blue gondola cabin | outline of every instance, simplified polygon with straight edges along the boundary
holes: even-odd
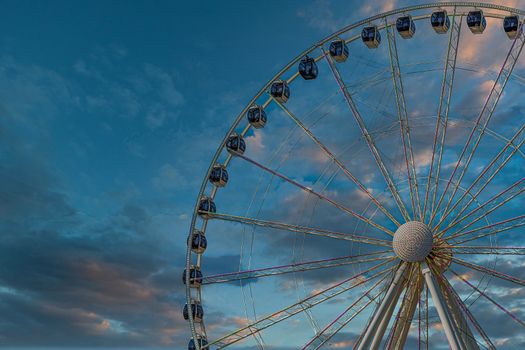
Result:
[[[396,23],[396,28],[398,32],[402,38],[407,39],[412,38],[416,31],[416,27],[415,24],[410,15],[406,16],[405,16],[397,18]]]
[[[341,63],[346,61],[349,55],[349,51],[347,46],[344,40],[340,39],[337,40],[333,41],[332,41],[330,45],[329,50],[330,55],[336,62]]]
[[[450,26],[450,20],[445,10],[441,10],[432,13],[430,21],[431,21],[431,25],[435,32],[439,34],[443,34],[447,32]]]
[[[363,28],[361,35],[362,40],[368,48],[377,48],[379,45],[381,41],[381,36],[377,26],[373,25],[375,26],[371,26]]]

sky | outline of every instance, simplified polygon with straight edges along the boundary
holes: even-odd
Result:
[[[374,14],[410,4],[406,1],[347,2],[343,1],[238,1],[217,2],[75,1],[0,1],[3,16],[0,22],[0,224],[0,346],[6,348],[186,348],[191,332],[181,313],[185,300],[181,277],[191,217],[199,188],[213,155],[236,116],[273,75],[303,50],[345,25]],[[237,159],[229,167],[231,181],[217,196],[218,212],[272,219],[386,238],[380,231],[369,231],[358,221]],[[389,223],[381,213],[373,212],[368,201],[275,104],[268,105],[268,127],[247,133],[247,156],[283,172],[381,222]],[[229,272],[239,268],[272,266],[278,263],[342,256],[372,249],[314,237],[297,236],[271,229],[254,230],[226,222],[210,222],[207,233],[210,244],[202,263],[206,274]],[[395,212],[395,207],[355,124],[347,123],[351,116],[325,62],[319,62],[320,76],[315,82],[296,81],[288,107],[306,124]],[[343,266],[330,274],[314,271],[297,278],[288,276],[253,281],[240,288],[238,284],[213,285],[203,293],[209,335],[217,336],[289,304],[359,268]],[[457,91],[452,106],[448,162],[458,154],[510,44],[496,20],[490,20],[486,34],[474,37],[464,26],[458,58]],[[386,162],[397,178],[402,177],[402,155],[395,123],[395,102],[389,80],[387,48],[386,39],[374,53],[358,42],[352,43],[349,63],[340,66],[342,75],[353,85],[357,102],[376,136]],[[433,125],[446,40],[421,22],[413,40],[398,42],[410,116],[414,119],[414,139],[420,173],[428,169],[428,141]],[[522,79],[525,74],[525,59],[520,59],[490,129],[509,139],[523,122]],[[489,335],[496,337],[498,348],[516,348],[525,345],[525,330],[481,299],[471,307]],[[265,334],[265,342],[277,349],[294,349],[314,334],[307,316]],[[473,273],[469,276],[483,286],[489,283],[493,296],[524,319],[523,289]],[[503,145],[498,137],[485,137],[464,183],[473,180]],[[484,200],[523,176],[523,158],[516,156],[480,199]],[[474,261],[523,278],[523,260],[508,258],[471,257]],[[321,310],[311,310],[317,323],[324,326],[359,291],[334,300]],[[361,317],[333,341],[333,347],[346,349],[368,319]],[[491,223],[518,215],[524,204],[522,197],[490,217]],[[501,244],[520,244],[519,230],[500,238]],[[436,340],[443,336],[436,324],[431,335]],[[254,339],[236,348],[255,349]],[[470,291],[457,283],[458,290],[465,298]],[[518,1],[502,1],[509,6],[519,6]],[[364,85],[373,77],[379,78],[376,84]],[[290,329],[298,336],[289,339]]]

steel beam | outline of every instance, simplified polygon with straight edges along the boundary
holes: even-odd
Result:
[[[358,350],[373,350],[377,349],[382,338],[401,292],[405,279],[406,272],[408,264],[403,262],[397,270],[393,280],[383,299],[379,305],[359,345]]]
[[[463,350],[456,336],[456,332],[454,331],[453,326],[450,320],[450,317],[444,304],[442,294],[440,290],[436,285],[430,269],[427,265],[422,271],[427,287],[430,292],[433,301],[442,324],[451,350]]]

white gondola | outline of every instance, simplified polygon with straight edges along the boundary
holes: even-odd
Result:
[[[410,15],[406,16],[404,16],[397,18],[396,23],[396,28],[398,32],[402,38],[407,39],[412,38],[416,31],[416,28],[415,24]]]
[[[486,19],[484,15],[482,10],[476,10],[474,11],[470,11],[467,16],[467,24],[469,28],[473,34],[482,34],[486,27]]]
[[[443,34],[447,32],[450,26],[450,20],[447,14],[447,10],[441,10],[439,11],[433,12],[431,16],[431,25],[435,31],[435,32],[439,34]]]
[[[288,100],[290,96],[290,90],[288,85],[286,81],[285,81],[279,80],[281,81],[277,81],[272,84],[270,89],[270,93],[278,102],[282,103],[286,103]]]
[[[330,44],[329,51],[330,55],[336,62],[341,63],[346,61],[349,55],[349,51],[347,46],[344,40],[340,39],[333,41]]]
[[[373,25],[375,26],[371,26],[363,28],[361,35],[362,40],[368,48],[377,48],[379,45],[381,41],[381,36],[377,26]]]
[[[511,15],[504,18],[503,25],[504,30],[507,35],[510,39],[515,39],[517,35],[521,32],[522,28],[522,26],[519,20],[519,17],[515,15]]]

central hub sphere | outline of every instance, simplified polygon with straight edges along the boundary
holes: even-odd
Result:
[[[432,250],[433,244],[433,234],[429,227],[423,223],[418,221],[410,221],[400,226],[395,232],[393,240],[393,249],[396,255],[402,260],[406,262],[419,262],[424,260]]]

